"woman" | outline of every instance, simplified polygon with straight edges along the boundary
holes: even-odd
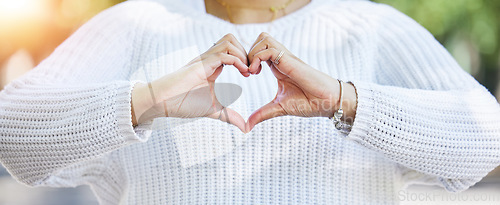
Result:
[[[462,191],[473,185],[500,163],[500,106],[488,91],[460,68],[446,50],[424,29],[408,17],[387,6],[361,1],[294,0],[282,1],[205,0],[188,3],[170,2],[164,5],[152,2],[135,1],[123,3],[101,13],[81,28],[32,72],[7,86],[0,96],[1,161],[16,179],[31,186],[65,186],[90,185],[101,204],[199,204],[203,203],[260,204],[282,203],[289,204],[383,204],[398,203],[396,192],[413,183],[437,184],[452,192]],[[243,95],[229,107],[215,97],[215,80],[242,86]],[[193,121],[186,118],[209,117]],[[247,123],[242,116],[249,116]]]

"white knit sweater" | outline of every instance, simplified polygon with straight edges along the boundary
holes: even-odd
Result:
[[[412,183],[440,184],[450,191],[463,191],[477,182],[500,163],[500,107],[494,97],[463,70],[433,36],[410,18],[387,6],[364,1],[315,0],[303,8],[271,23],[240,25],[236,26],[188,6],[170,3],[166,6],[152,2],[126,2],[102,12],[82,27],[34,70],[6,87],[0,94],[0,161],[16,179],[31,186],[50,186],[59,187],[89,184],[102,204],[388,204],[398,203],[397,192]],[[261,123],[245,135],[234,126],[212,119],[183,119],[161,118],[133,129],[131,122],[130,100],[132,85],[137,81],[150,81],[176,70],[207,49],[226,33],[233,33],[247,49],[262,30],[268,32],[297,56],[313,67],[333,77],[354,82],[358,93],[358,103],[354,126],[349,136],[339,133],[328,118],[279,117]],[[234,69],[227,67],[217,81],[238,84],[243,88],[243,94],[231,107],[246,117],[273,98],[276,91],[276,79],[266,67],[260,75],[244,78]]]

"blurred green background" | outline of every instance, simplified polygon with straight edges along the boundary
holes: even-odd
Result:
[[[474,76],[480,83],[484,85],[499,99],[500,95],[499,81],[500,77],[500,55],[499,51],[500,33],[500,0],[375,0],[374,2],[382,3],[390,5],[409,16],[418,22],[433,34],[437,40],[443,44],[465,70]]]

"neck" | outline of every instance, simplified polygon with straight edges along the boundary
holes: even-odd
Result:
[[[235,24],[260,23],[270,22],[278,18],[282,17],[299,9],[308,4],[311,0],[255,0],[251,1],[245,0],[205,0],[206,12],[220,18]],[[275,7],[276,12],[271,11],[271,7]]]

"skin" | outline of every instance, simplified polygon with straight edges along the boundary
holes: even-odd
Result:
[[[254,0],[250,1],[246,0],[219,0],[225,2],[230,5],[233,21],[232,23],[238,24],[257,23],[263,23],[271,21],[273,13],[269,11],[270,7],[274,6],[274,7],[286,4],[290,0]],[[209,13],[222,19],[229,21],[229,17],[227,13],[226,8],[219,3],[215,0],[205,0],[205,5],[207,13]],[[311,0],[293,0],[287,7],[277,13],[277,18],[284,16],[297,10],[308,4]]]
[[[289,115],[304,117],[332,117],[334,112],[338,109],[340,100],[340,84],[338,80],[311,67],[295,56],[267,33],[261,33],[252,47],[248,55],[249,62],[251,62],[249,69],[250,73],[255,74],[259,74],[262,68],[261,62],[266,62],[269,66],[278,83],[278,90],[274,99],[269,103],[254,112],[249,118],[247,124],[247,131],[252,130],[255,125],[265,120],[280,116]],[[354,122],[356,96],[353,84],[344,83],[344,100],[343,98],[344,120],[350,122]],[[275,64],[274,61],[281,51],[285,51],[283,55],[280,59],[279,64]]]
[[[246,132],[246,126],[245,121],[240,114],[229,108],[224,109],[225,114],[221,114],[222,106],[215,96],[214,87],[214,82],[223,70],[224,65],[232,65],[237,68],[242,75],[248,77],[249,75],[247,63],[247,54],[239,42],[235,39],[233,35],[229,34],[219,40],[216,44],[201,55],[191,61],[185,66],[173,73],[164,76],[156,80],[151,82],[152,88],[156,101],[153,100],[149,86],[140,83],[135,85],[132,92],[133,118],[137,119],[137,123],[139,124],[157,117],[163,117],[167,116],[172,117],[187,118],[208,117],[230,123],[238,127],[241,131]]]
[[[212,47],[177,71],[151,82],[152,90],[145,84],[136,84],[132,92],[132,121],[136,125],[157,117],[177,117],[184,118],[207,117],[220,120],[235,125],[243,132],[248,133],[259,123],[275,117],[290,115],[304,117],[332,117],[334,112],[339,108],[340,96],[340,82],[336,79],[313,68],[302,61],[267,33],[260,33],[248,54],[232,34],[228,34],[223,37]],[[232,65],[237,68],[243,77],[259,74],[262,68],[261,62],[267,63],[276,79],[278,84],[277,94],[272,101],[255,111],[249,118],[246,123],[240,114],[229,108],[223,108],[215,96],[214,87],[214,82],[223,70],[224,65]],[[356,94],[355,87],[348,83],[343,83],[344,90],[343,99],[344,120],[350,123],[354,122],[356,110]],[[210,10],[208,4],[206,11],[216,16],[221,15],[218,10]],[[244,17],[259,21],[264,18],[256,12],[254,18]],[[278,64],[274,62],[281,50],[284,52]],[[277,4],[281,1],[267,1],[263,4]],[[241,3],[247,1],[233,0],[232,3]],[[152,99],[151,90],[154,94],[156,101]],[[238,22],[242,19],[232,18]]]

